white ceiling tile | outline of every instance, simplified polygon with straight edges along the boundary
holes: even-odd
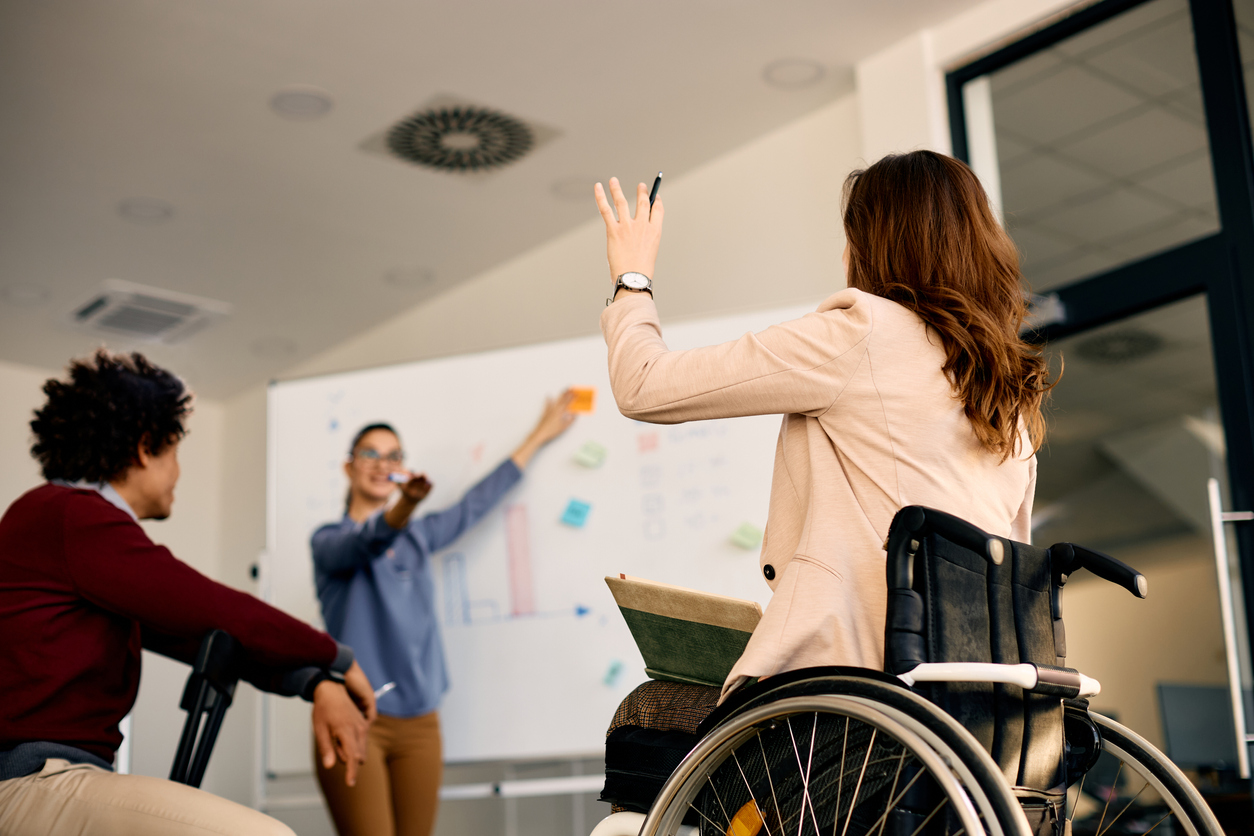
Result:
[[[1147,95],[1158,96],[1198,84],[1198,73],[1191,23],[1186,13],[1180,13],[1158,25],[1145,28],[1106,49],[1087,54],[1080,60]]]
[[[1210,154],[1197,154],[1190,158],[1181,158],[1180,163],[1146,178],[1137,179],[1137,184],[1191,207],[1215,211],[1216,202],[1211,164]]]
[[[1167,163],[1176,158],[1205,150],[1208,146],[1206,133],[1202,128],[1159,107],[1155,107],[1114,124],[1082,139],[1057,146],[1057,150],[1063,155],[1115,177],[1124,177]]]
[[[1204,129],[1205,125],[1205,112],[1201,94],[1200,86],[1194,85],[1180,90],[1161,98],[1160,102],[1172,113],[1181,117]]]
[[[1031,158],[1033,146],[1028,142],[1010,134],[999,128],[996,133],[996,150],[1000,168],[1004,172],[1016,165],[1021,161],[1025,161]]]
[[[1049,143],[1142,105],[1144,99],[1102,79],[1077,66],[1070,65],[1030,84],[1016,88],[1014,94],[994,101],[994,123],[1018,135],[1032,138],[1039,143]]]
[[[1212,234],[1218,231],[1219,226],[1217,217],[1205,220],[1189,215],[1179,215],[1168,223],[1146,232],[1117,240],[1107,242],[1110,249],[1122,255],[1130,262],[1152,255]]]
[[[1043,265],[1072,256],[1076,249],[1076,243],[1051,231],[1032,224],[1017,224],[1012,217],[1008,222],[1009,232],[1012,239],[1019,248],[1023,264]]]
[[[1034,268],[1030,265],[1025,265],[1024,272],[1025,279],[1032,291],[1038,293],[1054,289],[1108,270],[1120,264],[1122,260],[1119,256],[1109,253],[1099,252],[1077,252],[1075,258],[1062,261],[1055,261],[1039,269]]]
[[[1030,158],[1022,161],[1012,169],[1003,173],[1001,179],[1002,203],[1005,212],[1026,215],[1046,207],[1053,206],[1100,188],[1107,180],[1075,166],[1042,154],[1032,154]]]
[[[1154,0],[1136,7],[1072,37],[1055,46],[1056,51],[1069,56],[1083,56],[1112,47],[1125,39],[1135,38],[1175,17],[1188,14],[1188,0]]]
[[[1013,95],[1014,90],[1025,82],[1034,82],[1060,68],[1062,63],[1062,56],[1052,49],[1046,49],[989,74],[990,84],[994,101],[1005,95]]]
[[[1037,221],[1041,227],[1081,241],[1097,243],[1119,235],[1128,234],[1155,223],[1163,222],[1175,213],[1158,201],[1126,189],[1119,189],[1094,200],[1075,206],[1069,207],[1066,211]]]

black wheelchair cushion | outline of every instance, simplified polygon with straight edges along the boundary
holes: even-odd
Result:
[[[617,810],[647,813],[668,778],[700,738],[695,734],[679,731],[665,731],[628,725],[613,729],[607,736],[605,754],[605,785],[598,800],[608,802]]]
[[[886,669],[894,673],[908,671],[921,662],[985,662],[1012,664],[1024,662],[1053,666],[1064,662],[1055,646],[1056,629],[1052,602],[1053,581],[1049,551],[1015,542],[1002,565],[995,565],[983,556],[932,533],[921,541],[914,557],[913,588],[889,590],[886,632]],[[1062,701],[1056,696],[1026,692],[1016,686],[979,683],[919,684],[918,690],[961,723],[988,749],[1011,785],[1028,797],[1034,792],[1058,793],[1064,785]]]

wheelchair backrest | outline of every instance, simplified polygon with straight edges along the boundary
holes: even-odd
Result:
[[[996,551],[1000,562],[933,532],[912,541],[913,563],[909,585],[894,586],[891,551],[885,669],[891,675],[909,671],[922,662],[968,662],[1065,664],[1065,649],[1055,581],[1049,550],[1004,540]],[[1028,693],[1015,686],[979,683],[940,683],[917,686],[924,695],[957,719],[988,749],[1013,787],[1056,793],[1064,783],[1063,708],[1059,697]]]

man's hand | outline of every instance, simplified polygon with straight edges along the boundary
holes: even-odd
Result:
[[[337,758],[346,765],[345,779],[348,786],[355,786],[358,768],[365,760],[369,722],[344,685],[325,679],[317,685],[314,692],[312,718],[315,739],[319,755],[324,768],[329,769],[334,768]],[[373,696],[371,692],[370,697],[370,711],[373,716]],[[365,686],[369,693],[369,682]]]
[[[368,724],[373,722],[377,718],[376,702],[373,687],[358,664],[355,660],[344,676],[346,687],[351,698],[365,718]]]

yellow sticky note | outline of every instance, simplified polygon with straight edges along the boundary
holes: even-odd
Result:
[[[594,412],[596,391],[595,387],[571,387],[571,391],[574,397],[567,411],[574,413],[590,413]]]

